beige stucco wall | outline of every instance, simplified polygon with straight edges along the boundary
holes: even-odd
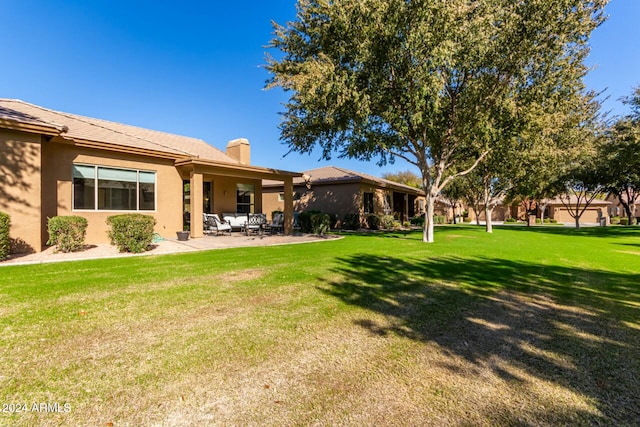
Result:
[[[235,213],[237,209],[237,184],[242,184],[253,185],[255,190],[254,212],[259,213],[263,212],[263,204],[262,197],[261,180],[237,178],[219,175],[212,175],[204,173],[203,178],[203,182],[212,182],[213,196],[212,213],[216,213],[220,214],[226,212]]]
[[[582,224],[598,224],[599,220],[599,211],[603,216],[608,217],[607,208],[606,206],[591,206],[581,215],[580,222]],[[569,213],[566,208],[556,206],[551,209],[552,214],[552,218],[562,223],[575,224],[575,220]]]
[[[491,217],[491,221],[505,221],[509,216],[509,206],[499,205],[493,209]],[[480,221],[485,221],[486,217],[485,218],[485,213],[484,206],[480,206],[481,211],[478,214]],[[474,221],[476,220],[476,216],[474,211],[469,206],[468,211],[469,217]],[[452,216],[451,215],[451,209],[449,209],[448,217]]]
[[[156,211],[140,211],[140,213],[153,216],[157,222],[154,230],[164,237],[175,237],[175,232],[182,229],[182,179],[172,160],[154,159],[142,156],[120,153],[114,153],[85,148],[78,148],[71,145],[51,144],[45,146],[43,153],[43,170],[44,192],[42,209],[47,216],[64,215],[78,215],[87,218],[88,224],[86,240],[88,244],[108,243],[108,227],[106,223],[107,217],[133,211],[98,211],[74,210],[72,200],[72,164],[83,164],[144,170],[156,172]]]
[[[10,215],[11,219],[10,237],[12,241],[12,252],[23,252],[40,251],[44,243],[41,228],[43,220],[40,212],[42,179],[41,170],[42,144],[40,135],[4,130],[0,130],[0,210]]]
[[[322,212],[336,215],[339,222],[347,214],[359,214],[363,223],[365,219],[363,199],[363,193],[368,192],[374,194],[374,213],[380,215],[385,214],[385,198],[388,194],[390,214],[393,214],[393,191],[368,184],[354,183],[334,184],[315,185],[309,190],[302,186],[295,187],[294,191],[301,194],[300,200],[294,201],[294,211],[299,212],[313,210],[318,210]],[[283,210],[283,204],[278,195],[282,192],[282,188],[266,188],[263,194],[263,202],[266,212],[270,213],[274,210]],[[424,196],[417,196],[414,202],[414,211],[418,214],[420,201],[424,201]]]

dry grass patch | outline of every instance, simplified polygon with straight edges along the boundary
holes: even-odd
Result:
[[[453,238],[444,245],[422,245],[405,239],[354,236],[317,247],[247,249],[142,260],[113,261],[108,281],[101,284],[91,280],[93,274],[104,277],[106,263],[80,263],[81,278],[74,277],[72,266],[32,267],[2,287],[0,354],[0,402],[64,402],[72,404],[71,413],[0,414],[0,425],[248,425],[352,425],[633,425],[640,416],[640,375],[638,314],[640,297],[638,269],[625,263],[634,256],[594,250],[607,263],[587,269],[588,256],[564,264],[556,260],[572,258],[567,250],[552,259],[545,239],[545,253],[555,264],[524,259],[535,250],[535,244],[517,235],[523,259],[488,258],[487,253],[494,247],[506,247],[511,240],[494,242],[502,236],[499,229],[490,239],[472,231],[473,240]],[[37,285],[37,280],[54,277],[60,268],[71,280]],[[605,268],[617,255],[626,272],[612,272]]]

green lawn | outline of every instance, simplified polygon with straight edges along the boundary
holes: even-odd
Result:
[[[0,425],[167,425],[435,425],[638,425],[640,418],[640,228],[497,227],[492,236],[475,226],[438,227],[435,244],[422,244],[421,233],[346,236],[340,240],[300,245],[232,249],[173,255],[0,268]]]

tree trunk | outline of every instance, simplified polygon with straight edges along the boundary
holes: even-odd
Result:
[[[576,229],[580,229],[580,216],[576,215],[575,218]]]
[[[475,215],[476,219],[476,225],[481,225],[480,222],[479,214],[480,212],[479,206],[472,205],[472,209]]]
[[[434,212],[435,198],[428,191],[426,194],[426,199],[427,209],[425,215],[425,221],[423,233],[423,242],[428,243],[434,243],[434,227],[433,220]]]
[[[486,232],[488,233],[492,233],[492,214],[493,208],[491,208],[487,205],[485,205],[485,209],[486,227]]]

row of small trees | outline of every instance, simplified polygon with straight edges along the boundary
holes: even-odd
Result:
[[[275,35],[269,47],[278,51],[268,62],[267,68],[273,76],[266,87],[282,87],[290,96],[283,114],[281,137],[293,151],[310,153],[319,147],[323,157],[329,159],[333,153],[363,160],[379,159],[380,165],[397,157],[414,165],[420,172],[420,182],[428,202],[423,241],[433,242],[434,203],[437,197],[461,177],[475,172],[485,187],[503,191],[503,176],[512,176],[512,170],[520,170],[523,183],[528,179],[541,184],[549,182],[530,172],[533,165],[545,173],[544,164],[566,150],[579,157],[575,143],[590,138],[596,95],[585,90],[583,79],[588,70],[584,62],[589,52],[588,40],[592,31],[604,21],[604,7],[608,0],[569,0],[558,2],[543,0],[473,2],[462,0],[437,2],[394,0],[346,0],[338,2],[299,1],[296,20],[283,25],[275,25]]]
[[[547,148],[533,151],[507,150],[504,146],[497,157],[493,152],[473,171],[444,190],[441,194],[451,203],[462,200],[476,210],[483,207],[486,218],[491,218],[491,213],[498,204],[520,202],[527,213],[538,207],[543,215],[548,201],[554,198],[559,199],[579,227],[581,217],[593,201],[613,195],[624,209],[627,224],[635,224],[635,207],[640,198],[640,86],[631,95],[621,101],[632,109],[629,114],[606,121],[596,114],[599,104],[594,98],[590,99],[584,115],[562,133],[555,134],[555,139]],[[491,231],[490,219],[487,223],[487,231]]]

